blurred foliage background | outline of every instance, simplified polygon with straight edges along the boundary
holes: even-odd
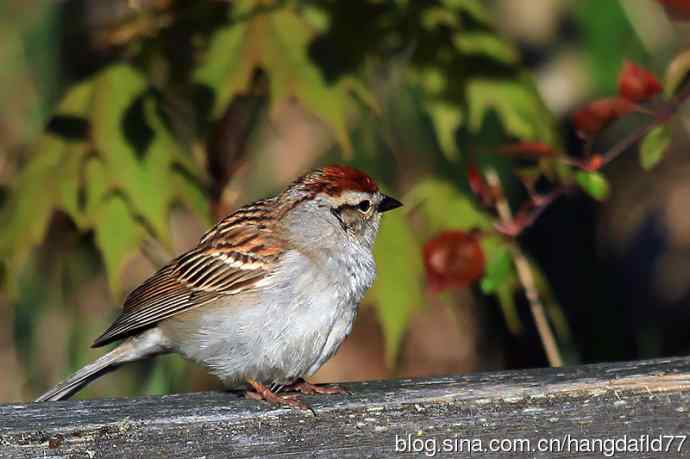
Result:
[[[636,154],[625,154],[603,173],[575,171],[557,156],[500,154],[502,145],[530,141],[579,159],[584,151],[569,115],[589,100],[614,94],[623,62],[628,58],[661,77],[690,37],[686,23],[671,21],[664,1],[646,0],[371,0],[325,1],[251,0],[213,1],[157,0],[68,1],[8,0],[0,3],[0,269],[0,362],[7,375],[0,380],[0,401],[28,400],[104,351],[88,347],[117,314],[126,293],[172,257],[193,246],[206,228],[238,206],[273,193],[313,166],[340,161],[365,170],[405,204],[404,212],[387,214],[375,250],[379,271],[378,280],[365,300],[351,336],[336,357],[315,376],[320,382],[438,374],[547,365],[547,358],[515,265],[513,248],[524,255],[564,364],[688,353],[690,346],[690,214],[686,211],[690,190],[686,116],[674,118],[670,147],[653,172],[643,171]],[[79,397],[112,396],[196,390],[220,387],[206,372],[173,355],[123,368],[88,387]],[[471,180],[474,170],[497,179],[514,211],[528,196],[524,183],[580,185],[585,190],[560,197],[514,240],[493,230],[500,217]],[[586,146],[600,153],[641,123],[627,117]]]

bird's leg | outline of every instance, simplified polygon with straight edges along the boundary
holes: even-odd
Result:
[[[311,407],[298,398],[298,396],[293,394],[289,395],[278,395],[262,384],[254,380],[248,380],[247,382],[254,391],[248,390],[245,394],[246,398],[257,400],[262,400],[274,405],[286,405],[299,410],[309,411],[313,414],[315,414]]]
[[[300,378],[291,384],[284,387],[284,390],[289,391],[297,391],[307,395],[324,394],[349,394],[349,392],[341,387],[337,386],[330,386],[328,387],[315,385],[308,382],[301,378]]]

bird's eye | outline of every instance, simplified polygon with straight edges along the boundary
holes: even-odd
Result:
[[[358,209],[362,212],[366,212],[370,209],[371,205],[371,202],[368,200],[362,200],[357,206]]]

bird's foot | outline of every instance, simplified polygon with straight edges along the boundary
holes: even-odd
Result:
[[[252,387],[253,391],[249,389],[245,394],[246,398],[254,400],[262,400],[274,405],[286,405],[299,410],[308,411],[315,415],[314,410],[307,404],[300,399],[298,395],[293,394],[281,395],[276,394],[270,389],[264,385],[253,380],[251,380],[247,383]]]
[[[349,394],[349,392],[343,388],[338,386],[322,386],[311,384],[301,378],[289,385],[284,386],[283,390],[300,392],[306,395],[325,394]]]

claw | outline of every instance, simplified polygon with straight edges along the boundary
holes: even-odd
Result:
[[[253,389],[253,391],[247,391],[245,394],[246,398],[254,400],[262,400],[274,405],[290,406],[291,407],[303,411],[308,411],[315,415],[316,415],[315,411],[307,404],[300,399],[296,394],[278,395],[264,385],[253,380],[249,380],[248,383]]]
[[[306,395],[325,394],[349,394],[349,392],[343,388],[339,386],[321,386],[312,384],[300,378],[292,384],[284,387],[287,390],[297,391]]]

